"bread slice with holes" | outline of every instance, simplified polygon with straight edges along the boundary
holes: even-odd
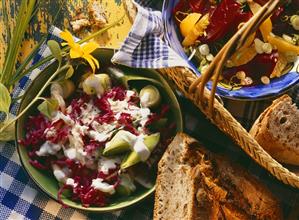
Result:
[[[278,161],[283,163],[295,165],[299,165],[299,110],[296,105],[292,103],[292,99],[287,95],[284,95],[279,98],[273,101],[272,105],[267,108],[259,117],[251,128],[250,133],[265,150],[273,157]]]
[[[237,220],[256,219],[282,219],[282,214],[281,209],[277,200],[267,188],[257,179],[237,164],[233,163],[226,157],[210,152],[194,139],[184,134],[180,133],[174,139],[164,154],[158,165],[158,174],[156,188],[154,212],[154,220],[196,220],[233,219]]]
[[[156,187],[156,191],[154,213],[154,219],[159,220],[178,220],[207,219],[207,212],[203,212],[201,219],[197,209],[196,195],[200,185],[198,180],[199,175],[194,174],[194,167],[196,167],[198,160],[198,152],[193,148],[193,144],[197,144],[196,140],[180,132],[174,139],[167,149],[159,163],[158,168],[158,174]]]

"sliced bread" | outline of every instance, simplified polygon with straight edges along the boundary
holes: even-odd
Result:
[[[173,141],[164,154],[158,165],[158,172],[154,213],[154,219],[166,220],[171,219],[195,219],[196,215],[195,197],[197,190],[197,177],[193,178],[192,169],[195,165],[189,162],[190,156],[193,157],[189,146],[194,140],[183,134],[178,134]],[[170,199],[172,198],[178,198],[176,199]]]
[[[272,105],[267,108],[259,117],[255,122],[250,131],[250,133],[265,150],[273,157],[277,160],[283,163],[291,164],[295,165],[299,165],[299,110],[295,104],[293,104],[291,99],[288,95],[284,95],[274,101],[273,101]]]
[[[185,220],[196,219],[200,220],[217,219],[237,219],[241,220],[252,219],[281,219],[282,213],[278,202],[269,190],[259,181],[245,170],[237,165],[230,162],[226,157],[217,155],[208,151],[199,143],[194,139],[184,134],[178,134],[170,145],[159,163],[155,200],[154,215],[154,220]]]

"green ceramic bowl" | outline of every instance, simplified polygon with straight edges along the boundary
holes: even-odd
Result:
[[[19,156],[23,166],[29,175],[42,191],[55,200],[57,200],[57,193],[59,189],[58,183],[54,176],[44,172],[35,168],[29,163],[29,159],[26,148],[16,142]],[[164,95],[164,100],[171,106],[172,116],[177,126],[177,132],[182,131],[183,124],[182,119],[181,110],[175,95],[163,77],[160,76],[156,71],[145,69],[133,69],[122,66],[117,66],[123,70],[125,74],[135,74],[141,76],[149,77],[157,80],[163,85]],[[64,197],[63,202],[70,207],[86,211],[101,212],[115,211],[135,204],[147,197],[154,192],[155,188],[147,189],[139,187],[131,196],[125,197],[121,197],[112,201],[112,203],[104,207],[93,207],[85,208],[79,203],[74,202]],[[51,64],[42,73],[38,75],[26,92],[20,106],[20,111],[25,108],[41,88],[50,76],[50,74],[54,72],[56,64]],[[107,66],[112,65],[110,61],[113,55],[113,49],[99,49],[95,51],[94,55],[99,61],[103,72]],[[16,128],[16,140],[22,139],[25,135],[24,126],[27,120],[28,116],[36,113],[36,106],[34,106],[24,115],[17,121]]]

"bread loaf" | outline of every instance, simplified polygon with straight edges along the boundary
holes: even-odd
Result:
[[[166,151],[158,165],[158,172],[156,192],[155,196],[154,219],[158,220],[187,220],[196,219],[200,220],[215,219],[282,219],[282,214],[281,209],[278,202],[267,188],[253,176],[240,167],[232,163],[225,157],[216,155],[208,151],[194,139],[182,133],[177,135]]]
[[[273,157],[277,160],[284,163],[296,165],[299,165],[299,111],[295,104],[293,104],[291,99],[288,95],[284,95],[274,101],[273,101],[272,105],[267,108],[260,116],[256,121],[249,132],[265,150]]]

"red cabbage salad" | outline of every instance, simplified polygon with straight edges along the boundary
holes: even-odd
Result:
[[[149,183],[142,175],[146,174],[156,163],[170,141],[174,133],[176,125],[170,121],[170,106],[164,101],[160,86],[152,81],[145,81],[134,88],[124,83],[120,83],[106,73],[85,75],[77,87],[71,80],[51,83],[50,96],[38,106],[39,113],[29,117],[25,129],[25,137],[19,141],[28,151],[31,165],[37,169],[50,173],[57,181],[60,188],[58,195],[58,199],[63,205],[62,198],[66,197],[76,202],[81,203],[83,207],[95,206],[100,207],[109,205],[115,198],[129,196],[139,187],[151,188],[155,183]],[[138,166],[143,167],[141,173],[134,172]]]
[[[259,84],[269,84],[273,78],[277,78],[288,72],[294,66],[294,62],[298,59],[299,51],[299,0],[289,0],[283,5],[277,8],[272,16],[262,23],[258,30],[249,37],[243,46],[234,53],[227,62],[222,74],[220,85],[230,89],[236,89],[245,86],[251,86]],[[173,14],[177,22],[178,27],[182,36],[182,45],[190,60],[195,63],[200,72],[204,72],[220,49],[240,27],[252,17],[268,0],[256,0],[252,1],[240,0],[180,0],[174,9]]]

